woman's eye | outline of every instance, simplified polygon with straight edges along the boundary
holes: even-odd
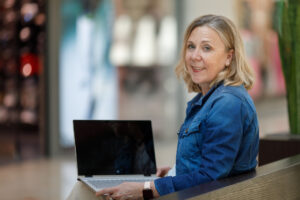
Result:
[[[209,46],[205,46],[203,47],[204,51],[208,51],[211,50],[211,47]]]
[[[191,44],[188,44],[187,48],[190,49],[191,49],[195,48],[195,46]]]

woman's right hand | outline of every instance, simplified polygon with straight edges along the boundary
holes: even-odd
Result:
[[[164,177],[168,172],[168,171],[172,168],[168,166],[164,166],[157,169],[157,171],[156,176],[160,177]]]

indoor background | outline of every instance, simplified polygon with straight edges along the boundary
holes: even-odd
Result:
[[[275,31],[276,0],[210,0],[93,0],[0,0],[0,7],[0,178],[0,196],[4,199],[65,199],[70,192],[76,180],[77,171],[75,158],[72,119],[143,119],[152,120],[157,162],[158,166],[173,165],[175,160],[177,132],[185,116],[186,102],[196,94],[187,92],[183,82],[177,79],[174,70],[179,57],[185,27],[196,17],[206,14],[220,14],[228,17],[238,26],[244,42],[248,61],[254,70],[256,78],[255,85],[249,92],[254,100],[258,114],[260,126],[260,137],[275,133],[289,133],[285,87],[281,67],[277,35]]]

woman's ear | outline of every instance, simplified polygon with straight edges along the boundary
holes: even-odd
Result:
[[[225,64],[227,66],[229,66],[232,60],[234,51],[233,49],[230,49],[228,52]]]

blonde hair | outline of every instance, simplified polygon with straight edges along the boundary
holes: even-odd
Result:
[[[186,68],[185,61],[185,57],[186,51],[187,41],[192,31],[197,27],[206,26],[216,31],[221,39],[224,43],[227,51],[233,50],[233,56],[231,62],[229,66],[224,68],[217,76],[212,82],[210,86],[217,84],[223,81],[224,85],[237,86],[243,84],[247,90],[251,89],[254,81],[254,77],[253,73],[252,68],[250,68],[246,60],[243,43],[240,35],[237,29],[231,20],[223,16],[209,15],[205,15],[195,19],[187,28],[184,37],[183,45],[181,53],[181,57],[177,65],[175,70],[177,77],[183,79],[187,85],[189,92],[202,92],[198,84],[194,83],[191,78]]]

